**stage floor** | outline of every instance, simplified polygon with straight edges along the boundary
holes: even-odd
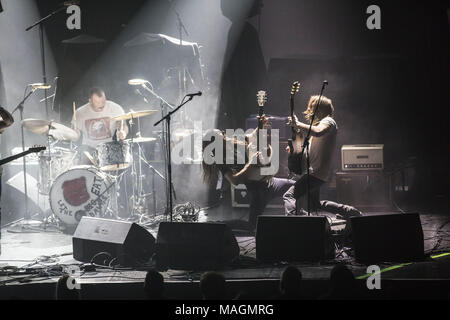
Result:
[[[0,284],[10,287],[14,286],[40,284],[54,284],[61,272],[61,267],[81,265],[72,256],[72,236],[51,229],[32,233],[16,233],[14,228],[6,227],[1,230]],[[450,281],[450,255],[441,255],[450,251],[450,219],[448,215],[432,213],[422,213],[421,218],[424,234],[426,255],[431,256],[426,261],[418,262],[405,266],[387,263],[380,266],[382,270],[394,266],[399,267],[382,273],[382,279],[421,279]],[[239,262],[220,271],[228,281],[272,281],[275,287],[285,264],[263,264],[257,261],[255,255],[255,237],[237,232],[236,237],[240,247],[240,257]],[[95,284],[131,284],[142,285],[146,273],[145,266],[140,270],[118,270],[97,268],[94,272],[83,272],[79,279],[80,285]],[[331,268],[338,262],[344,262],[350,267],[356,277],[362,277],[366,274],[367,266],[355,262],[353,258],[344,254],[336,259],[320,263],[295,264],[302,271],[303,279],[314,281],[322,281],[329,278]],[[195,283],[199,280],[201,272],[178,270],[169,270],[163,273],[166,282],[175,285],[179,283]],[[230,214],[224,215],[223,210],[208,210],[200,215],[203,221],[219,221],[242,218],[245,210],[235,210]],[[158,224],[154,224],[152,228],[147,229],[156,237]],[[0,298],[9,298],[4,290],[0,290]],[[342,228],[341,224],[332,228]]]

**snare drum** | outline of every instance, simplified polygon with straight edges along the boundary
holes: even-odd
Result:
[[[114,189],[113,185],[114,183],[112,178],[98,169],[92,166],[77,166],[66,172],[59,175],[53,184],[50,191],[50,205],[53,212],[64,224],[71,226],[76,226],[83,216],[98,217],[104,217],[110,201],[113,195]]]
[[[68,149],[60,148],[54,148],[51,152],[45,151],[40,152],[38,157],[39,159],[39,178],[38,189],[41,194],[48,195],[50,192],[51,185],[60,174],[66,171],[76,164],[76,159],[77,153]]]
[[[100,169],[104,171],[111,171],[125,169],[129,167],[131,163],[131,159],[130,146],[128,142],[122,141],[115,141],[103,143],[97,146],[98,157],[98,161]]]

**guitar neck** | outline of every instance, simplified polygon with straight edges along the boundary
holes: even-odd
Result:
[[[294,121],[294,95],[291,95],[290,99],[290,103],[291,117],[292,121]],[[297,134],[296,130],[292,127],[291,126],[292,135],[292,139],[295,140],[296,138],[296,134]]]

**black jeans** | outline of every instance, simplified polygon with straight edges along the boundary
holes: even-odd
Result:
[[[321,210],[332,213],[342,215],[345,219],[354,216],[360,216],[361,212],[354,207],[326,200],[320,201],[320,188],[325,182],[312,176],[309,177],[310,190],[310,210],[313,211]],[[305,204],[301,203],[300,198],[307,193],[307,187],[308,177],[306,174],[301,176],[299,180],[283,195],[286,215],[303,215],[308,213],[304,209]]]
[[[268,202],[276,197],[282,197],[295,183],[295,181],[293,180],[278,178],[271,178],[270,180],[261,182],[253,181],[245,184],[250,198],[250,203],[249,222],[252,227],[256,227],[257,217],[263,213]]]

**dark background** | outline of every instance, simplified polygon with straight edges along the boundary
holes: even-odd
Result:
[[[290,85],[296,79],[304,84],[296,102],[299,109],[304,107],[310,95],[317,94],[324,79],[330,82],[325,94],[333,100],[340,129],[336,154],[343,144],[370,143],[385,143],[385,161],[389,169],[400,168],[408,164],[414,167],[412,198],[431,203],[447,201],[449,192],[449,120],[449,32],[448,3],[444,1],[325,1],[273,0],[264,2],[261,16],[251,20],[258,32],[267,68],[267,75],[264,80],[269,96],[266,113],[287,116]],[[65,90],[78,89],[70,99],[83,101],[87,89],[93,84],[103,85],[111,93],[108,97],[120,103],[128,98],[124,97],[133,93],[114,89],[114,74],[119,66],[110,65],[110,73],[101,74],[80,85],[80,81],[96,60],[105,52],[116,56],[114,40],[145,3],[153,6],[154,14],[143,31],[158,33],[169,9],[170,1],[157,0],[151,1],[137,0],[131,1],[81,0],[83,30],[71,31],[64,27],[66,16],[61,14],[46,25],[46,31],[60,74],[65,74]],[[60,41],[74,37],[82,33],[106,40],[101,44],[92,45],[89,50],[65,47]],[[367,16],[365,10],[371,3],[381,6],[382,30],[369,30],[365,27]],[[36,0],[41,15],[45,15],[57,6],[60,0]],[[71,105],[61,99],[63,118],[70,119]],[[339,168],[340,160],[336,155],[335,170]],[[251,115],[253,109],[248,109],[246,113]],[[216,63],[221,63],[221,55]]]

